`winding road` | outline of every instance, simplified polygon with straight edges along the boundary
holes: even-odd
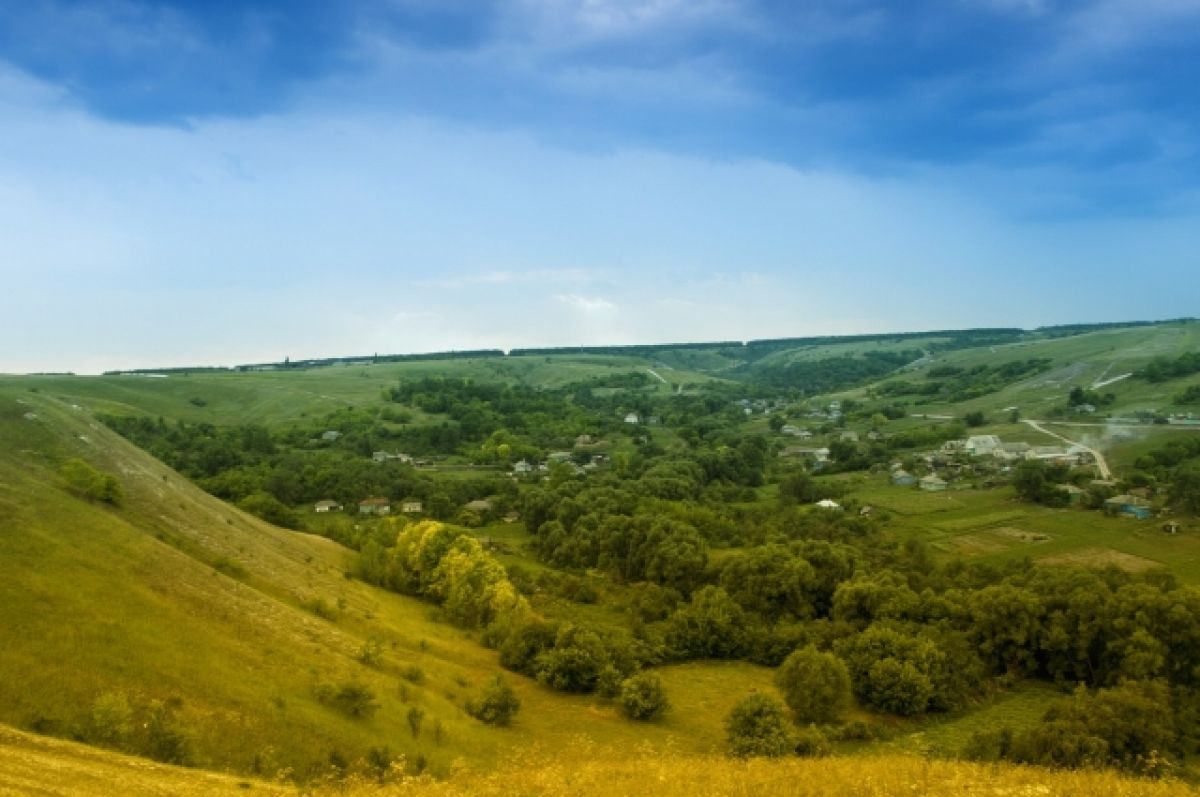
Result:
[[[1042,426],[1040,421],[1025,419],[1021,421],[1039,432],[1051,436],[1070,445],[1078,446],[1091,454],[1094,458],[1101,478],[1106,480],[1111,479],[1112,474],[1105,458],[1098,450],[1049,430]]]

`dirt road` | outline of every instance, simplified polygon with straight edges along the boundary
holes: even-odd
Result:
[[[1040,421],[1026,419],[1021,421],[1036,430],[1071,445],[1077,446],[1089,452],[1094,457],[1101,479],[1111,479],[1111,471],[1106,460],[1101,452],[1076,441],[1049,430],[1042,426]]]

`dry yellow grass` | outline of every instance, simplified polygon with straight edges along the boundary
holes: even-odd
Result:
[[[539,795],[572,795],[578,797],[609,797],[613,795],[650,795],[674,797],[781,795],[873,797],[881,795],[921,795],[955,797],[963,795],[1097,797],[1159,797],[1195,794],[1191,788],[1178,782],[1154,782],[1128,779],[1109,773],[1083,772],[1051,772],[1030,768],[1006,766],[997,767],[905,757],[881,757],[734,761],[727,758],[643,755],[620,761],[597,759],[583,763],[538,765],[533,762],[488,776],[465,776],[439,783],[416,782],[351,791],[357,797],[403,795],[421,797]]]
[[[296,794],[294,790],[259,782],[252,782],[226,775],[163,765],[78,744],[25,733],[0,725],[0,797],[27,797],[31,795],[62,795],[66,797],[110,797],[114,795],[151,795],[164,797],[229,794],[276,795]]]
[[[344,795],[348,797],[451,797],[468,794],[483,797],[535,796],[612,797],[616,795],[650,795],[676,797],[779,795],[872,797],[891,795],[1030,797],[1170,797],[1197,793],[1181,782],[1136,780],[1105,772],[1053,772],[1027,767],[979,765],[902,756],[739,761],[716,756],[693,756],[644,750],[619,760],[597,749],[572,749],[563,756],[547,757],[532,751],[490,774],[461,771],[447,779],[407,778],[383,786],[352,780],[305,789],[160,764],[0,727],[0,795],[65,795],[87,797],[105,795],[281,795]]]

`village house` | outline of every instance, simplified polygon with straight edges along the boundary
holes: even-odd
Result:
[[[625,415],[624,420],[625,423],[634,425],[639,424],[640,420],[638,415],[632,412]]]
[[[551,463],[563,463],[571,461],[572,453],[565,451],[556,451],[558,452],[553,452],[548,455],[547,460]]]
[[[389,499],[382,497],[370,497],[359,502],[359,513],[365,515],[375,515],[380,516],[390,514],[391,509]]]
[[[842,507],[840,504],[830,499],[822,499],[816,503],[816,507],[826,510],[841,511]]]
[[[328,442],[333,442],[339,439],[342,435],[341,431],[332,430],[322,432],[321,439]]]
[[[408,464],[412,462],[412,457],[403,453],[394,453],[382,450],[373,451],[372,458],[373,460],[380,463],[393,460],[397,460],[404,464]]]
[[[513,465],[512,473],[515,475],[524,475],[533,472],[534,466],[524,458]]]
[[[992,452],[995,458],[1002,461],[1009,462],[1026,458],[1031,450],[1030,444],[1023,442],[1013,442],[1009,443],[1003,443]]]
[[[800,428],[791,424],[786,424],[781,427],[780,432],[786,435],[799,436],[801,432]]]
[[[855,431],[848,430],[840,432],[839,439],[843,441],[856,443],[859,442],[859,434]]]
[[[319,513],[327,513],[331,511],[341,511],[344,506],[333,500],[325,499],[317,502],[314,506],[314,512]]]
[[[964,447],[965,452],[971,456],[982,456],[991,455],[995,449],[1002,445],[1001,440],[995,435],[977,435],[968,438]]]
[[[948,483],[944,480],[935,474],[929,474],[920,479],[919,484],[921,489],[927,491],[943,491],[947,489]]]
[[[594,445],[593,438],[588,434],[582,434],[577,436],[574,443],[575,447],[585,447]]]
[[[406,500],[401,503],[401,512],[405,514],[420,514],[423,510],[423,505],[421,501],[417,500]]]
[[[898,486],[913,486],[916,482],[916,478],[906,470],[900,469],[892,472],[891,479],[891,484]]]
[[[1140,519],[1149,519],[1153,514],[1150,503],[1146,499],[1128,494],[1123,494],[1104,500],[1104,510],[1110,514],[1123,515]]]
[[[493,506],[491,501],[486,499],[477,499],[465,504],[464,508],[470,511],[482,514],[492,511]]]

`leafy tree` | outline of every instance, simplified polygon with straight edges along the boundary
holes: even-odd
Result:
[[[721,588],[709,585],[699,590],[693,595],[690,603],[676,611],[668,620],[668,640],[674,648],[689,658],[733,658],[742,651],[742,642],[746,619],[740,606]]]
[[[611,663],[611,656],[602,638],[594,630],[568,623],[561,627],[556,636],[554,647],[540,654],[535,661],[535,670],[537,679],[557,690],[571,692],[589,692],[594,690],[605,666]]]
[[[624,681],[621,687],[619,702],[624,713],[629,717],[636,720],[647,721],[657,718],[668,710],[669,704],[665,689],[660,678],[656,674],[643,671],[632,676]]]
[[[300,527],[300,523],[294,512],[280,501],[273,495],[264,491],[258,491],[247,496],[238,502],[239,508],[269,523],[285,528],[296,529]]]
[[[466,706],[467,713],[484,723],[499,726],[507,726],[520,708],[521,704],[515,692],[500,675],[496,675],[486,685],[482,694],[478,700],[468,702]]]
[[[536,676],[536,663],[539,655],[554,647],[559,628],[556,624],[540,620],[535,619],[518,626],[510,632],[499,648],[500,665],[513,671],[532,676]]]
[[[813,601],[811,597],[816,588],[817,576],[815,569],[801,557],[778,545],[751,548],[741,555],[731,557],[722,569],[719,582],[728,595],[744,609],[758,613],[769,619],[778,619],[784,616],[807,618],[813,616]]]
[[[1200,462],[1193,462],[1177,468],[1171,480],[1170,495],[1171,501],[1184,510],[1193,514],[1200,514]]]
[[[794,744],[786,722],[784,706],[779,699],[762,693],[754,693],[743,699],[731,711],[725,721],[729,751],[731,755],[738,757],[751,757],[755,756],[778,757],[790,753]]]
[[[1082,688],[1072,697],[1049,707],[1039,725],[1030,730],[1010,735],[1011,742],[997,751],[1001,756],[1023,763],[1072,768],[1114,766],[1147,774],[1159,774],[1163,763],[1176,747],[1178,739],[1169,691],[1161,682],[1131,682],[1092,693]]]
[[[775,674],[775,684],[782,694],[796,721],[800,723],[830,723],[835,721],[850,702],[850,676],[845,664],[834,654],[821,652],[811,645],[795,651],[785,659]]]

